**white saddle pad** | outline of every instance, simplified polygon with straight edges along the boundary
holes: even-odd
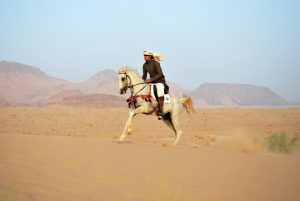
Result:
[[[171,102],[171,98],[169,94],[165,94],[164,97],[164,103],[170,104],[169,103]]]

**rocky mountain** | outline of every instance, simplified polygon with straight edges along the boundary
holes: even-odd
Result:
[[[47,99],[41,102],[40,102],[38,106],[71,106],[76,107],[78,106],[83,107],[81,106],[90,107],[125,107],[127,106],[126,99],[116,96],[104,94],[92,94],[88,95],[80,94],[72,96],[68,96],[63,98],[58,98],[59,94],[55,95],[57,98]],[[66,93],[68,92],[63,92]]]
[[[242,84],[231,84],[209,83],[205,83],[199,87],[194,91],[189,94],[193,99],[196,106],[257,106],[275,106],[286,105],[287,101],[282,98],[266,87],[262,87],[250,85]]]
[[[87,94],[95,94],[93,93],[107,94],[112,95],[119,96],[118,85],[118,76],[117,72],[110,70],[104,70],[91,77],[91,78],[86,81],[76,85],[78,89]]]
[[[38,106],[43,106],[54,105],[58,104],[64,100],[65,99],[76,97],[81,97],[85,95],[85,94],[80,91],[81,90],[76,89],[74,90],[72,90],[62,91],[56,94],[45,99],[39,101],[34,104]]]
[[[119,97],[113,95],[101,94],[85,94],[76,88],[75,90],[62,91],[46,99],[38,101],[37,103],[33,104],[33,105],[42,107],[49,106],[80,106],[99,107],[123,107],[127,105],[126,100],[125,98]]]
[[[11,104],[30,103],[34,102],[52,95],[62,90],[66,90],[70,88],[72,84],[65,80],[51,77],[47,75],[41,71],[37,68],[13,62],[0,61],[0,93],[2,98],[6,100],[6,102]]]

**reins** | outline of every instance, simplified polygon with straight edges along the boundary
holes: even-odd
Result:
[[[144,97],[137,94],[142,91],[147,85],[149,85],[148,83],[144,82],[138,83],[133,85],[131,84],[131,80],[130,76],[126,73],[126,69],[125,72],[119,72],[119,74],[125,74],[126,76],[126,84],[127,84],[124,88],[126,91],[128,87],[129,88],[131,92],[131,96],[127,100],[129,107],[132,103],[136,109],[136,100],[138,97],[142,97],[142,98]],[[144,84],[144,85],[139,91],[135,93],[135,96],[133,90],[133,89],[136,85],[137,86],[142,84]],[[128,79],[129,77],[129,85],[128,82],[127,77]],[[148,97],[148,95],[145,96]]]

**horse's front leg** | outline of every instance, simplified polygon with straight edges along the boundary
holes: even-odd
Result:
[[[130,110],[129,113],[129,117],[125,125],[125,127],[122,134],[119,138],[119,142],[122,142],[127,134],[128,134],[128,128],[131,127],[133,115],[132,114],[132,110]]]
[[[142,106],[141,106],[137,108],[129,111],[129,117],[127,121],[124,129],[122,134],[119,138],[119,142],[122,142],[126,136],[126,135],[131,133],[132,131],[132,125],[133,117],[137,114],[145,112],[145,108]]]

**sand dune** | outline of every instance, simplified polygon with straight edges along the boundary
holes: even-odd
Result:
[[[254,153],[244,153],[252,150],[262,138],[273,132],[282,131],[292,133],[300,131],[300,109],[211,109],[199,110],[193,116],[183,115],[182,120],[183,136],[177,147],[173,149],[166,148],[161,145],[172,140],[172,132],[154,117],[144,116],[137,117],[134,122],[134,133],[122,144],[116,143],[116,137],[121,133],[127,117],[127,110],[118,108],[0,108],[0,200],[46,200],[107,200],[143,200],[147,201],[162,200],[196,200],[238,200],[258,201],[271,200],[283,200],[296,201],[300,199],[299,187],[300,183],[300,155],[296,153],[288,155],[270,153],[266,148]]]

